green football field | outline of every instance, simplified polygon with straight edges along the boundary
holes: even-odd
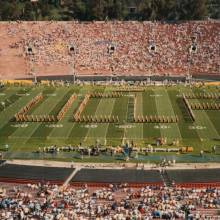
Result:
[[[102,144],[115,146],[120,145],[128,141],[132,141],[139,146],[146,146],[149,144],[154,144],[156,139],[160,137],[166,138],[168,146],[172,144],[174,140],[179,140],[179,146],[194,146],[194,152],[198,153],[201,149],[206,150],[210,150],[214,144],[220,144],[220,110],[193,110],[195,117],[195,122],[192,121],[182,98],[183,93],[197,94],[200,93],[219,93],[219,87],[211,87],[193,88],[182,86],[165,87],[161,86],[152,86],[144,87],[144,91],[140,92],[123,92],[122,97],[112,98],[90,98],[81,115],[84,116],[114,116],[119,118],[119,123],[82,123],[74,122],[73,117],[83,99],[86,94],[96,92],[109,94],[120,87],[106,86],[58,86],[41,86],[33,87],[7,86],[0,89],[0,149],[4,149],[7,144],[10,151],[32,152],[40,147],[55,145],[61,146],[68,145],[75,145],[81,143],[85,146],[93,145],[97,140]],[[73,93],[78,96],[60,122],[16,122],[12,120],[15,114],[33,98],[42,92],[44,98],[38,103],[30,109],[28,113],[34,115],[56,115]],[[179,120],[177,123],[134,123],[132,119],[134,115],[152,116],[178,116]],[[189,103],[209,102],[220,103],[220,99],[189,99]],[[136,96],[136,100],[134,104],[134,96]]]

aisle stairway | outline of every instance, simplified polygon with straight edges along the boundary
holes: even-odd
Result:
[[[163,170],[161,173],[161,177],[163,181],[165,186],[170,187],[172,186],[172,182],[169,177],[166,170]]]

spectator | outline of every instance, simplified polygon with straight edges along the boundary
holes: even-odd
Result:
[[[12,56],[16,55],[16,59],[21,59],[25,56],[27,73],[33,71],[37,74],[67,74],[74,67],[74,72],[81,75],[85,74],[90,75],[95,74],[110,75],[114,74],[123,75],[149,75],[153,74],[166,75],[209,74],[219,74],[220,68],[219,61],[220,47],[219,43],[220,39],[220,25],[219,21],[207,20],[209,21],[198,21],[173,24],[154,22],[122,22],[118,21],[112,22],[92,22],[88,23],[68,22],[8,22],[1,24],[1,35],[3,44],[1,52],[3,62],[5,55]],[[0,70],[2,73],[7,70]]]
[[[56,185],[42,184],[29,184],[26,186],[22,186],[13,190],[9,187],[0,194],[0,217],[2,220],[15,219],[55,219],[57,220],[72,219],[151,219],[155,218],[160,219],[207,219],[205,215],[208,208],[211,218],[216,214],[216,210],[220,209],[220,190],[217,188],[198,189],[175,187],[153,187],[147,186],[140,189],[133,189],[124,184],[119,187],[111,184],[108,188],[91,189],[86,186],[81,188],[75,188],[70,186],[66,188],[60,188]]]

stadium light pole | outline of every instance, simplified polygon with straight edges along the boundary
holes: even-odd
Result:
[[[29,58],[29,63],[30,61],[29,68],[29,74],[33,76],[34,76],[34,82],[36,85],[37,81],[37,77],[35,72],[34,59],[34,54],[32,49],[32,45],[30,48],[31,51],[29,51],[29,46],[31,45],[29,45],[26,53],[28,58]]]
[[[187,66],[187,73],[185,81],[186,79],[186,84],[188,80],[189,84],[190,84],[190,79],[189,81],[190,76],[189,78],[191,71],[190,72],[191,64],[191,48],[189,48],[188,51],[188,57],[187,61],[188,65]]]
[[[74,85],[75,83],[75,76],[76,78],[75,73],[75,65],[73,65],[73,75]]]
[[[111,68],[110,66],[111,72],[110,82],[112,82],[112,81],[114,74],[113,60],[112,58]]]
[[[36,85],[37,81],[37,76],[35,72],[34,63],[34,61],[32,57],[31,58],[31,73],[34,77],[34,82]]]
[[[37,78],[36,73],[32,72],[34,73],[32,73],[34,77],[34,82],[36,85],[37,81]]]
[[[71,46],[69,49],[69,53],[71,58],[72,58],[70,64],[71,69],[70,72],[72,73],[70,73],[73,77],[73,83],[75,84],[76,77],[75,68],[75,58],[74,54],[75,56],[75,51],[74,47]]]
[[[188,74],[187,78],[189,82],[190,85],[191,83],[191,61],[192,63],[191,51],[189,51],[189,55],[188,68]]]

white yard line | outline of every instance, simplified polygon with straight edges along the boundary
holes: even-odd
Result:
[[[31,97],[29,96],[27,96],[28,98],[26,102],[22,101],[24,100],[18,99],[17,102],[12,103],[11,105],[7,107],[6,111],[2,111],[0,115],[0,121],[2,117],[4,119],[2,120],[0,125],[0,129],[4,127],[8,122],[8,120],[4,121],[5,118],[10,118],[11,116],[10,117],[5,114],[8,114],[9,112],[14,115],[17,112],[13,110],[15,109],[19,109],[31,100]],[[33,95],[32,99],[38,92],[34,91],[32,95]],[[24,104],[16,103],[20,101],[25,103]]]
[[[141,100],[140,104],[139,108],[140,106],[140,111],[142,112],[140,112],[142,116],[143,114],[143,93],[141,93],[141,97],[140,100]],[[141,123],[141,127],[142,139],[144,139],[144,125],[145,124]]]
[[[36,131],[42,124],[43,123],[39,123],[38,125],[37,123],[37,127],[34,123],[33,126],[33,130],[28,133],[30,134],[26,140],[26,141],[23,142],[26,143],[32,138],[32,136]],[[56,106],[58,102],[54,102],[52,106],[52,100],[51,103],[50,107],[51,107],[49,111],[49,112],[53,111],[53,110]],[[61,96],[56,99],[60,102],[62,98],[64,98],[66,94],[66,93],[62,95],[63,96],[59,95]],[[49,136],[46,136],[46,140],[48,137]],[[29,128],[31,127],[27,128],[27,129],[31,129]]]
[[[162,107],[159,99],[161,98],[158,96],[160,98],[155,98],[156,109],[157,111],[157,115],[163,115],[163,105]],[[167,92],[163,87],[162,91],[164,94],[164,98],[168,99],[169,104],[167,106],[170,108],[166,110],[172,111],[169,113],[172,113],[174,117],[175,115],[175,114],[173,110],[172,103],[171,104],[170,99],[167,93]],[[166,130],[162,129],[160,129],[161,136],[163,137],[167,137],[169,140],[169,138],[174,138],[173,136],[170,137],[170,133],[166,133]],[[178,125],[174,124],[173,125],[178,128],[177,132],[178,131],[176,134],[176,135],[175,139],[176,138],[182,138]],[[161,90],[160,92],[159,90],[160,94],[158,94],[158,91],[153,90],[156,95],[160,95],[161,94]],[[162,123],[157,123],[161,126],[164,124]],[[177,136],[178,134],[178,137]]]
[[[124,142],[126,139],[126,133],[125,135],[126,131],[125,133],[126,129],[127,128],[124,128],[124,132],[122,142],[123,145],[124,143]],[[125,120],[127,120],[128,108],[128,102],[127,104],[126,116]]]
[[[128,133],[129,134],[127,135],[131,137],[131,139],[142,140],[144,136],[144,124],[142,123],[133,123],[134,127],[130,129],[129,129]],[[137,96],[136,101],[134,103],[134,110],[135,108],[134,116],[143,115],[143,93],[138,93]]]
[[[206,112],[206,111],[203,110],[202,112],[203,116],[207,119],[206,120],[209,124],[216,136],[216,138],[220,138],[220,137],[217,130],[216,129],[211,120]],[[201,141],[205,140],[203,139],[205,138],[201,138],[202,133],[201,132],[200,134],[200,130],[197,130],[197,132],[199,136]],[[194,99],[198,101],[198,103],[201,102],[197,99]],[[195,121],[195,124],[198,125],[197,121]],[[192,89],[191,88],[191,92],[194,93]],[[195,116],[196,118],[196,115]],[[201,131],[202,132],[202,129]]]
[[[96,116],[98,110],[101,103],[103,99],[102,97],[101,100],[100,100],[95,112],[94,116]],[[84,138],[83,142],[85,142],[87,140],[89,133],[90,130],[89,127],[86,135]],[[103,94],[106,90],[106,87],[105,90],[104,89]]]
[[[137,99],[137,95],[135,95],[134,100],[134,119],[137,115],[136,116],[136,111]]]
[[[102,126],[103,128],[104,131],[105,129],[105,134],[101,137],[99,137],[99,139],[103,139],[105,142],[106,139],[107,131],[110,123],[107,123],[107,127],[106,124],[99,124],[104,126]],[[116,99],[115,97],[114,99],[114,103],[112,104],[111,102],[111,112],[108,113],[108,115],[112,115],[112,114],[114,107]],[[90,135],[89,137],[87,133],[87,138],[93,138],[92,136],[90,137]],[[106,98],[103,98],[103,102],[105,99]],[[109,108],[108,111],[110,108],[109,106]]]
[[[168,94],[167,90],[165,90],[167,97],[167,99],[170,101],[168,101],[171,107],[172,114],[175,115],[175,114],[172,104],[170,100],[169,94]],[[178,130],[179,136],[181,139],[182,141],[182,137],[179,127],[178,122],[175,124]]]
[[[195,130],[197,134],[200,141],[202,142],[203,137],[202,139],[201,134],[199,131],[200,130],[195,129],[197,130]],[[180,89],[180,90],[182,94],[185,93],[189,92],[189,90],[184,91],[186,90],[181,88]],[[190,89],[191,93],[193,93],[192,89]],[[194,123],[196,123],[195,121]]]
[[[77,99],[79,99],[79,97],[77,97],[73,104],[71,106],[69,110],[69,112],[67,112],[63,119],[67,121],[64,121],[64,123],[68,122],[68,120],[70,117],[73,121],[73,106],[77,101],[78,103],[78,107],[80,103],[81,102]],[[76,123],[77,122],[71,122],[73,123],[69,126],[71,126],[66,135],[64,138],[68,138],[70,135],[73,128],[75,127]],[[50,136],[51,138],[51,133]]]
[[[87,94],[87,91],[82,88],[82,89],[79,90],[79,93],[77,93],[77,99],[74,101],[79,102],[77,108],[76,106],[76,110],[78,108],[80,104],[80,100],[78,100],[80,96],[81,97],[86,94]],[[73,123],[70,129],[69,130],[68,134],[63,138],[69,138],[72,131],[77,123],[75,122],[71,122]],[[73,118],[73,112],[71,112],[69,113],[71,118]]]
[[[220,137],[215,127],[209,117],[205,111],[202,112],[202,113],[206,119],[206,120],[209,124],[211,127],[213,131],[216,135],[216,137],[220,138],[218,137]],[[202,130],[197,130],[196,128],[196,131],[199,137],[201,142],[205,139],[208,139],[206,138],[210,139],[210,137],[205,137],[204,139],[204,134]],[[199,125],[197,121],[197,120],[193,123],[195,123],[195,125]],[[191,88],[190,90],[193,95],[194,92]],[[180,90],[184,93],[186,91],[183,89]],[[199,103],[199,100],[198,99],[194,99],[197,100]],[[205,134],[206,136],[208,135],[206,134]],[[197,117],[196,114],[195,116]]]
[[[104,140],[106,140],[106,137],[110,123],[108,123],[106,129],[105,133]],[[115,105],[116,99],[117,98],[114,98],[114,102],[112,106],[111,114],[110,114],[111,116]]]

